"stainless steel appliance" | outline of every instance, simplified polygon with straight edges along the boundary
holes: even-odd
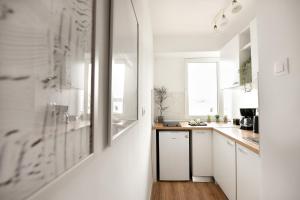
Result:
[[[240,113],[242,117],[240,121],[240,128],[244,130],[253,130],[253,119],[256,114],[256,108],[241,108],[240,111]]]
[[[240,119],[233,119],[233,124],[239,126],[240,124]]]
[[[180,121],[176,120],[165,120],[163,124],[164,126],[171,127],[180,127],[181,125],[180,126]]]

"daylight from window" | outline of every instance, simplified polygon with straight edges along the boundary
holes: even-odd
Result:
[[[217,63],[210,63],[192,62],[187,64],[187,76],[188,98],[188,116],[197,116],[212,115],[217,114],[218,110],[217,93]]]
[[[112,71],[114,72],[112,72],[115,76],[112,82],[112,91],[113,91],[112,95],[112,99],[113,113],[118,114],[122,114],[123,112],[124,91],[125,73],[125,69],[126,65],[124,64],[113,64]]]

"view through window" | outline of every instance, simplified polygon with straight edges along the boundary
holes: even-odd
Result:
[[[116,64],[114,63],[112,68],[113,72],[111,72],[115,75],[115,79],[113,79],[112,86],[113,90],[112,95],[113,113],[116,114],[122,114],[123,112],[124,91],[125,75],[125,71],[126,65],[124,64]]]
[[[187,80],[188,96],[187,94],[188,102],[188,116],[196,116],[213,115],[217,114],[218,110],[218,102],[217,71],[217,63],[213,62],[188,62],[187,65]]]

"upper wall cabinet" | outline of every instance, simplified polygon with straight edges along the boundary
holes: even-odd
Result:
[[[240,49],[239,54],[240,76],[240,85],[244,85],[248,83],[256,83],[257,81],[258,73],[259,69],[258,60],[258,52],[257,31],[257,26],[256,19],[253,19],[255,20],[251,21],[249,26],[242,31],[239,35],[239,43]]]
[[[222,89],[239,86],[239,37],[237,36],[230,41],[221,49],[220,56],[221,57],[220,62],[220,88]]]
[[[239,35],[239,49],[240,47],[239,54],[239,65],[240,81],[240,85],[244,85],[248,84],[252,82],[252,72],[251,65],[252,67],[251,60],[251,44],[252,46],[250,32],[250,27],[248,26],[247,28],[242,31]]]
[[[228,88],[235,87],[249,83],[256,83],[257,79],[257,75],[259,70],[258,63],[258,57],[257,30],[257,26],[255,18],[248,27],[247,27],[237,35],[222,48],[220,54],[220,88],[223,89]]]
[[[251,48],[251,52],[252,70],[252,82],[257,82],[259,69],[258,47],[257,32],[257,23],[255,18],[250,24],[250,30]]]

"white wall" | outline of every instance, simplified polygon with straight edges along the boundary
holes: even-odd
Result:
[[[154,86],[157,87],[165,86],[168,90],[168,99],[166,100],[166,104],[168,108],[164,114],[166,119],[179,119],[183,117],[185,112],[184,96],[185,76],[184,63],[184,59],[180,58],[155,58],[154,79]],[[157,108],[155,111],[157,112]]]
[[[154,87],[158,87],[165,86],[168,90],[168,99],[166,100],[166,104],[168,107],[164,114],[165,119],[170,120],[182,120],[186,118],[185,111],[185,100],[186,74],[186,70],[185,66],[186,58],[210,58],[208,57],[214,58],[219,57],[219,52],[174,52],[170,53],[156,54],[154,64]],[[158,114],[157,109],[155,114]]]
[[[300,17],[300,0],[264,0],[259,2],[258,25],[259,60],[260,70],[259,79],[260,99],[259,97],[261,111],[260,114],[260,119],[262,170],[262,200],[271,200],[291,200],[300,199],[299,185],[300,175],[300,131],[299,127],[300,97],[300,39],[299,35],[300,29],[300,25],[299,21]],[[279,77],[273,76],[273,66],[274,62],[286,57],[290,58],[290,75]]]
[[[139,123],[125,134],[118,138],[115,144],[110,147],[106,146],[107,140],[107,113],[108,63],[108,59],[109,23],[108,19],[109,13],[109,0],[97,0],[97,23],[96,56],[96,70],[98,85],[96,85],[95,126],[95,156],[56,182],[40,192],[31,199],[38,200],[80,200],[84,199],[93,200],[99,199],[108,200],[144,200],[149,199],[150,191],[152,183],[151,158],[151,100],[153,52],[152,39],[152,33],[147,0],[135,0],[133,1],[136,8],[140,26],[140,106],[139,113],[141,113],[141,108],[144,107],[146,111],[145,116],[141,116]]]
[[[215,51],[219,50],[222,46],[223,42],[218,36],[216,33],[216,35],[212,34],[211,36],[191,35],[178,35],[180,36],[174,35],[163,36],[159,35],[155,36],[154,40],[154,44],[155,52],[173,52],[184,51],[188,52],[195,51]]]
[[[230,119],[235,118],[239,118],[241,117],[240,112],[240,108],[258,108],[258,91],[255,87],[249,92],[245,92],[243,87],[237,87],[239,88],[224,89],[222,93],[222,98],[223,106],[222,104],[223,110],[223,114],[228,116],[227,117]]]
[[[157,87],[165,86],[168,90],[169,96],[165,103],[168,107],[164,114],[166,120],[182,120],[187,119],[185,111],[185,89],[186,85],[185,62],[185,58],[204,58],[202,59],[211,58],[219,58],[219,52],[178,52],[172,53],[156,53],[155,57],[154,66],[154,86]],[[230,118],[240,118],[240,108],[258,108],[257,97],[257,90],[253,88],[252,92],[244,92],[241,87],[238,88],[221,90],[220,95],[220,113],[223,114],[223,109],[225,114]],[[156,111],[156,115],[158,115],[157,108]]]

